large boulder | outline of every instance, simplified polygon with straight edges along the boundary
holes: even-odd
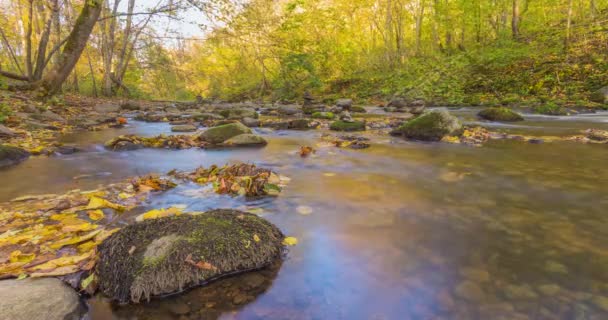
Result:
[[[483,119],[492,121],[509,122],[523,121],[525,119],[521,115],[508,108],[502,107],[491,107],[480,111],[478,114],[479,117]]]
[[[338,99],[336,102],[336,107],[340,108],[342,110],[350,110],[353,104],[353,100],[351,99]]]
[[[30,153],[23,149],[16,147],[4,145],[0,145],[0,168],[17,164],[27,159],[30,155]]]
[[[242,134],[231,138],[223,142],[222,145],[230,147],[236,147],[257,146],[263,146],[267,145],[267,141],[262,137],[257,135],[251,134]]]
[[[425,141],[438,141],[447,135],[453,134],[462,129],[462,126],[458,119],[445,110],[441,110],[437,111],[431,111],[405,123],[391,132],[392,135],[401,136],[405,137],[409,139]]]
[[[84,310],[80,302],[78,294],[71,288],[64,284],[61,280],[54,278],[45,278],[41,279],[5,280],[0,282],[0,318],[14,320],[79,320]]]
[[[606,86],[596,91],[590,96],[590,100],[594,102],[601,103],[608,103],[608,86]]]
[[[131,301],[136,303],[153,297],[180,292],[222,277],[262,268],[280,259],[283,252],[283,235],[279,229],[269,222],[253,214],[232,210],[214,210],[197,215],[184,215],[148,220],[125,227],[105,240],[98,248],[100,258],[97,264],[96,271],[99,288],[103,293],[115,300],[123,302]]]
[[[348,132],[359,131],[363,131],[367,128],[364,122],[354,121],[348,121],[340,120],[334,122],[330,125],[330,129],[334,131],[341,131]]]
[[[259,116],[255,109],[251,108],[232,108],[228,109],[224,109],[220,111],[219,112],[220,115],[225,117],[226,119],[235,120],[239,120],[246,117],[257,119]]]
[[[231,123],[210,128],[203,132],[199,137],[202,140],[214,144],[218,144],[238,135],[244,134],[248,134],[252,133],[251,129],[239,122]]]

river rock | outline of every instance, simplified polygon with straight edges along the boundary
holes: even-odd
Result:
[[[96,268],[96,272],[100,291],[115,300],[123,302],[131,301],[136,303],[157,296],[175,293],[203,284],[221,277],[262,268],[281,258],[283,251],[282,241],[284,237],[280,230],[269,222],[253,214],[232,210],[213,210],[199,215],[184,215],[148,220],[125,227],[105,240],[98,248],[100,258]]]
[[[93,110],[101,114],[118,112],[122,109],[121,105],[116,104],[105,103],[94,106]],[[135,110],[133,109],[127,109],[130,110]]]
[[[193,113],[191,118],[197,121],[217,120],[223,120],[224,118],[223,116],[218,114],[212,113]]]
[[[16,147],[4,145],[0,145],[0,168],[17,164],[27,159],[30,155],[30,153],[23,149]]]
[[[386,108],[393,108],[393,110],[401,109],[402,108],[407,107],[407,103],[405,99],[398,97],[394,97],[396,98],[392,98],[386,106]]]
[[[445,135],[453,134],[462,129],[462,125],[457,118],[453,116],[447,111],[443,110],[427,112],[415,119],[409,121],[392,131],[390,135],[401,136],[410,139],[424,141],[440,141]]]
[[[38,114],[34,114],[30,115],[30,117],[39,121],[45,121],[56,122],[65,123],[66,121],[64,118],[57,114],[49,110],[47,110],[43,112]]]
[[[314,119],[324,119],[331,120],[335,118],[335,114],[331,112],[315,112],[314,114],[313,112],[311,117]]]
[[[257,135],[251,134],[242,134],[231,138],[223,142],[222,145],[227,146],[241,147],[242,146],[263,146],[267,145],[267,141],[262,137]]]
[[[511,122],[522,121],[525,119],[521,115],[508,108],[502,107],[491,107],[483,110],[478,113],[479,117],[486,120],[504,122]]]
[[[590,96],[590,100],[594,102],[601,103],[608,103],[608,86],[606,86],[596,91]]]
[[[300,113],[301,109],[298,106],[294,105],[281,105],[278,109],[279,114],[284,115],[295,115],[299,113]]]
[[[133,111],[139,110],[141,109],[141,105],[135,102],[131,101],[126,101],[128,102],[123,102],[120,106],[120,110]]]
[[[214,144],[218,144],[238,135],[245,134],[250,134],[252,133],[251,129],[239,122],[235,122],[210,128],[203,132],[199,137],[201,140]]]
[[[197,127],[193,125],[188,124],[185,124],[181,125],[175,125],[171,127],[171,131],[174,132],[193,132],[197,130]]]
[[[365,123],[364,122],[356,121],[349,122],[341,120],[333,122],[330,126],[330,129],[334,131],[354,132],[355,131],[365,131],[366,127]]]
[[[77,293],[58,279],[54,278],[44,278],[40,279],[6,280],[0,281],[0,318],[14,320],[79,320],[83,310]]]
[[[0,137],[12,137],[16,136],[16,133],[12,130],[9,128],[5,126],[0,124]]]
[[[257,119],[252,118],[248,117],[244,117],[241,121],[244,125],[251,128],[252,127],[259,127],[260,123],[261,122]]]
[[[351,99],[338,99],[336,102],[336,106],[341,109],[343,110],[350,111],[353,104],[353,100]]]
[[[255,109],[251,108],[236,108],[232,109],[225,109],[220,111],[219,114],[223,116],[227,119],[234,120],[238,120],[242,119],[246,117],[257,119],[259,116]]]

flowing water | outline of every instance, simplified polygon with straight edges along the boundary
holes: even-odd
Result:
[[[270,145],[261,149],[219,150],[141,150],[115,153],[103,150],[102,142],[123,132],[151,135],[169,131],[169,125],[134,123],[129,128],[111,131],[81,133],[65,137],[65,141],[79,144],[85,151],[73,155],[31,159],[18,166],[1,171],[0,197],[4,200],[28,193],[60,193],[73,188],[87,189],[135,175],[242,161],[262,165],[292,179],[278,198],[251,201],[214,194],[196,184],[186,184],[151,199],[147,208],[186,205],[189,211],[222,208],[252,209],[278,226],[288,235],[299,238],[299,245],[291,247],[283,263],[267,269],[226,279],[173,297],[134,306],[116,306],[99,296],[88,299],[89,319],[483,319],[608,319],[608,169],[608,150],[605,145],[588,145],[566,142],[535,145],[516,141],[494,141],[481,148],[438,143],[424,144],[370,134],[373,147],[363,150],[321,148],[314,156],[302,159],[297,153],[300,145],[315,145],[322,132],[262,131]],[[523,134],[566,135],[587,128],[608,128],[607,113],[563,118],[530,117],[515,125],[488,124],[496,129]],[[453,111],[466,121],[475,122],[471,109]],[[120,223],[129,223],[144,209],[124,215]]]

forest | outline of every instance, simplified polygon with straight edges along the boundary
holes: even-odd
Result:
[[[608,319],[608,169],[608,0],[0,0],[0,320],[130,320],[269,319],[598,320]]]

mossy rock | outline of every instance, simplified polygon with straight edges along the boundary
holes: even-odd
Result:
[[[330,126],[330,129],[334,131],[343,131],[347,132],[360,131],[365,131],[366,127],[365,123],[363,122],[358,121],[350,122],[343,121],[339,120],[341,121],[337,121],[333,122]]]
[[[0,168],[17,164],[27,159],[30,155],[30,153],[23,149],[16,147],[5,145],[0,145]]]
[[[210,128],[202,133],[199,137],[202,140],[214,144],[218,144],[223,142],[233,137],[243,134],[250,134],[252,133],[251,129],[239,122],[231,123]]]
[[[263,137],[253,134],[242,134],[231,138],[223,142],[222,145],[229,147],[237,147],[258,146],[264,146],[268,143]]]
[[[281,258],[283,251],[282,241],[284,236],[278,228],[269,222],[253,214],[232,210],[214,210],[198,215],[185,215],[149,220],[125,227],[105,240],[98,248],[99,256],[96,273],[100,291],[113,299],[122,302],[139,302],[155,296],[161,296],[180,292],[192,287],[202,285],[222,277],[262,268],[271,264]]]
[[[563,116],[568,115],[568,110],[565,108],[554,103],[549,102],[543,105],[538,106],[534,108],[534,112],[538,113],[539,114],[557,116]]]
[[[414,119],[407,122],[391,132],[392,135],[403,136],[409,139],[425,141],[440,141],[444,136],[456,133],[462,129],[462,126],[458,119],[445,110],[435,111],[426,113]]]
[[[193,125],[187,124],[182,124],[178,125],[175,125],[171,127],[171,131],[174,132],[193,132],[197,130],[197,127]]]
[[[351,106],[350,110],[351,112],[360,113],[366,113],[367,111],[364,107],[358,106]]]
[[[224,109],[220,111],[219,112],[220,115],[227,119],[235,120],[239,120],[245,117],[247,117],[257,119],[259,116],[257,112],[253,109],[245,108],[239,109],[241,108],[237,108],[235,109]]]
[[[491,107],[480,111],[478,115],[480,118],[492,121],[511,122],[522,121],[525,119],[521,115],[515,112],[508,108],[502,107]]]
[[[335,118],[335,114],[331,112],[316,112],[312,114],[312,118],[317,119],[326,119],[330,120]]]
[[[221,115],[212,113],[195,113],[193,114],[192,115],[192,119],[196,121],[219,120],[224,120],[222,119],[226,118]]]

